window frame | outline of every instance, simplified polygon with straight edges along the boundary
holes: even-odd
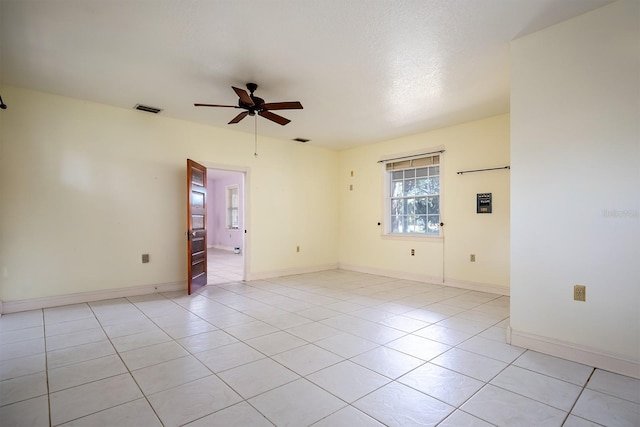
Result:
[[[418,233],[392,233],[391,202],[392,198],[391,191],[392,176],[393,170],[387,170],[387,164],[392,162],[392,160],[380,160],[383,177],[383,218],[381,230],[381,236],[383,239],[396,240],[412,240],[417,241],[443,239],[443,230],[441,224],[439,227],[438,234]],[[436,147],[438,148],[424,149],[419,152],[391,155],[385,157],[395,159],[401,158],[416,159],[424,157],[439,156],[439,190],[438,194],[439,200],[439,224],[443,223],[443,206],[444,170],[443,159],[444,147]],[[406,169],[418,169],[425,166],[418,166]]]
[[[239,202],[240,198],[239,191],[239,184],[234,184],[232,185],[227,185],[225,189],[226,219],[226,228],[230,230],[238,230],[240,221],[239,214]],[[234,227],[233,223],[233,214],[235,211],[236,224]],[[233,206],[233,193],[235,193],[235,200],[236,204],[237,205]]]

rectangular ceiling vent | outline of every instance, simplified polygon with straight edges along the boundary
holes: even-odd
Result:
[[[156,114],[162,111],[162,109],[157,108],[140,104],[136,104],[134,108],[134,109],[147,112]]]
[[[310,139],[308,139],[297,137],[299,138],[294,138],[293,141],[301,142],[302,143],[306,143],[310,141]]]

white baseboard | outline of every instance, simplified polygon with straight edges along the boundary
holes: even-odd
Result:
[[[251,273],[247,273],[246,281],[257,280],[263,280],[276,277],[287,276],[325,271],[330,270],[334,270],[338,268],[338,264],[327,264],[323,265],[315,266],[273,271]]]
[[[509,327],[507,332],[508,336],[508,340],[511,345],[522,347],[550,355],[566,359],[612,372],[640,379],[640,361],[630,360],[622,356],[605,352],[601,350],[586,347],[563,341],[524,332],[515,330]]]
[[[509,296],[510,294],[510,288],[502,286],[482,283],[476,282],[465,281],[452,279],[446,279],[443,283],[444,285],[459,288],[502,295]]]
[[[186,294],[186,282],[173,282],[167,283],[138,286],[79,293],[48,297],[28,299],[12,301],[5,301],[0,307],[0,313],[11,313],[67,305],[132,296],[164,292],[184,290]]]
[[[476,291],[485,292],[502,295],[509,295],[511,290],[502,286],[480,283],[459,280],[447,279],[443,280],[442,277],[431,276],[422,274],[391,270],[380,269],[368,267],[345,264],[339,264],[340,269],[353,271],[406,280],[430,283]]]
[[[233,252],[234,251],[234,247],[230,247],[218,245],[213,245],[212,248]]]

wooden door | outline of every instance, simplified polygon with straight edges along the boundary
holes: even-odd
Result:
[[[188,252],[188,294],[207,284],[207,256],[206,233],[206,167],[203,166],[187,158],[187,228]]]

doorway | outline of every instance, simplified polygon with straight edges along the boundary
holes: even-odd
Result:
[[[207,284],[218,284],[241,281],[245,280],[245,253],[246,249],[245,238],[245,213],[246,209],[245,198],[245,172],[221,169],[207,168],[207,238]]]

